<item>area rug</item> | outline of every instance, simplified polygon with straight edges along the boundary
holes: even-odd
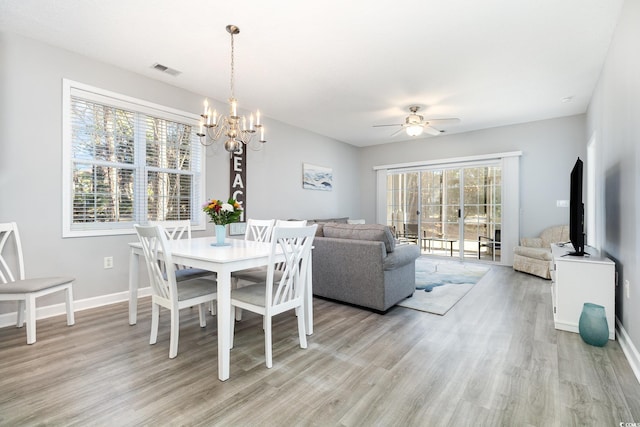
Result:
[[[470,263],[464,263],[456,261],[443,260],[422,256],[416,260],[416,291],[412,297],[401,301],[398,305],[404,307],[436,314],[443,315],[447,312],[470,291],[475,284],[491,269],[487,266]]]

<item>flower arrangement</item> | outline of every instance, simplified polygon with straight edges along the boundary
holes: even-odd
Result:
[[[203,205],[203,211],[207,213],[214,224],[219,225],[224,225],[238,221],[242,212],[240,205],[237,201],[230,197],[227,202],[223,202],[222,200],[212,199]]]

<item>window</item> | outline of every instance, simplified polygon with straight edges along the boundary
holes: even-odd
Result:
[[[203,229],[204,224],[200,206],[203,200],[203,149],[195,133],[198,122],[197,116],[70,81],[65,79],[63,102],[63,158],[63,237],[87,236],[131,233],[135,223],[145,224],[150,220],[178,220],[191,219],[193,227]]]

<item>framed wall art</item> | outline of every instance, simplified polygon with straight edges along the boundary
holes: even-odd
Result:
[[[327,191],[331,191],[333,187],[333,172],[331,168],[307,163],[303,163],[303,188],[305,189]]]

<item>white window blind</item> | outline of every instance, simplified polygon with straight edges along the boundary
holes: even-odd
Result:
[[[63,233],[64,237],[132,233],[134,223],[144,224],[151,220],[191,220],[194,227],[203,226],[200,208],[202,201],[203,163],[202,148],[195,133],[198,122],[195,116],[153,104],[65,80],[64,131],[65,175],[64,192]]]

